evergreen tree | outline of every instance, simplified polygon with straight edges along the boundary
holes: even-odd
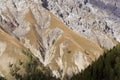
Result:
[[[71,80],[120,80],[120,44],[118,44],[118,45],[114,47],[114,48],[110,50],[105,52],[102,56],[100,56],[98,60],[94,62],[87,68],[81,73],[79,73],[71,78]]]

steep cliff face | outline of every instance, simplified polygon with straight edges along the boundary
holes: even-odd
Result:
[[[116,43],[116,41],[120,41],[119,38],[120,38],[119,35],[120,27],[119,29],[120,23],[119,24],[120,18],[120,5],[119,7],[120,2],[117,0],[83,0],[45,0],[45,1],[43,0],[44,5],[46,2],[47,4],[48,5],[43,7],[46,7],[50,11],[57,16],[67,25],[76,32],[83,35],[87,38],[92,40],[99,44],[100,46],[108,49],[112,48]]]
[[[24,49],[29,49],[39,60],[45,66],[49,66],[52,71],[53,75],[62,79],[67,76],[71,77],[72,75],[77,73],[86,68],[91,62],[95,60],[101,55],[103,51],[98,44],[97,45],[94,41],[98,42],[103,46],[107,48],[114,46],[114,40],[110,37],[104,33],[100,32],[100,30],[96,29],[95,29],[97,25],[97,22],[93,22],[95,27],[91,30],[85,28],[85,30],[91,31],[94,33],[89,33],[91,36],[87,36],[93,39],[95,38],[95,40],[90,40],[75,32],[74,32],[76,28],[77,30],[81,30],[73,26],[70,28],[74,27],[75,29],[71,29],[67,26],[59,19],[50,12],[46,10],[42,7],[42,5],[47,6],[47,3],[43,3],[39,1],[35,0],[0,0],[0,27],[1,25],[0,34],[0,65],[1,69],[0,70],[1,73],[6,76],[6,74],[4,70],[8,70],[3,66],[5,66],[9,63],[9,59],[8,61],[4,60],[7,58],[7,59],[11,58],[12,61],[16,61],[12,59],[14,59],[14,56],[16,60],[20,58],[15,57],[20,54],[15,54],[18,53]],[[92,18],[96,18],[95,14],[90,13],[86,14],[86,13],[80,17],[84,17],[84,18],[78,18],[83,20],[86,22],[84,23],[92,21],[93,24]],[[67,15],[66,21],[67,20],[70,20],[69,23],[74,25],[72,21],[77,16],[71,13],[74,16]],[[57,5],[58,7],[58,3],[56,1],[55,6]],[[101,22],[101,26],[103,25],[104,27],[104,23]],[[85,20],[85,17],[89,20],[85,21]],[[61,16],[66,16],[66,15],[61,14]],[[85,8],[85,12],[86,10],[88,8]],[[87,24],[82,23],[82,24],[87,25]],[[88,16],[84,16],[85,14]],[[3,55],[7,55],[7,57],[5,56]],[[6,63],[5,65],[2,63]],[[91,17],[90,18],[90,19],[87,18]],[[80,12],[82,11],[77,11]],[[64,17],[63,20],[65,19]],[[105,41],[108,40],[107,42]]]

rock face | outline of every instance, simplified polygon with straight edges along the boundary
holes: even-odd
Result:
[[[120,18],[120,2],[117,0],[46,0],[48,6],[44,6],[50,11],[57,16],[67,25],[76,32],[77,32],[83,35],[87,38],[92,40],[99,44],[100,46],[108,49],[112,48],[116,43],[116,41],[119,41],[120,43],[120,38],[119,34],[120,28],[119,29],[120,23],[119,24]]]
[[[0,54],[3,58],[0,58],[4,60],[4,53],[5,54],[7,54],[12,51],[15,52],[17,51],[13,49],[11,49],[10,44],[11,46],[19,48],[18,46],[22,46],[22,48],[26,48],[30,50],[39,60],[40,62],[44,64],[44,66],[48,66],[52,71],[53,75],[62,79],[70,78],[72,75],[77,73],[84,69],[90,64],[94,61],[103,53],[103,49],[100,47],[103,47],[109,49],[113,47],[116,43],[116,40],[119,41],[119,23],[117,22],[120,18],[115,18],[115,20],[111,19],[108,15],[108,13],[99,8],[94,6],[93,2],[86,0],[40,0],[42,1],[36,0],[0,0],[0,32],[3,37],[0,37]],[[9,52],[5,52],[7,48],[6,47],[9,42],[9,48],[10,46]],[[6,74],[1,72],[5,72],[5,68],[3,68],[3,70],[0,69],[1,74],[5,75]],[[56,15],[61,19],[58,19],[55,15]],[[46,9],[52,11],[50,12],[46,10]],[[13,57],[11,62],[14,61]],[[0,67],[4,67],[4,65],[0,66]],[[45,10],[42,6],[46,8]],[[9,37],[7,38],[7,40],[5,36]],[[10,63],[8,62],[8,60],[6,64]],[[85,36],[87,37],[83,37],[83,35]],[[1,49],[1,45],[3,46]],[[0,64],[2,64],[2,62],[0,62]],[[68,26],[64,25],[67,24]],[[56,14],[54,15],[52,13]]]

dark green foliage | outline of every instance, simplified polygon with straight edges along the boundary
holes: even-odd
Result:
[[[78,74],[73,76],[71,79],[72,80],[120,80],[120,44],[118,45],[112,49],[108,51],[107,51],[101,56],[100,57],[97,61],[94,62],[87,68],[82,72]]]
[[[7,80],[7,79],[1,76],[0,75],[0,80]]]

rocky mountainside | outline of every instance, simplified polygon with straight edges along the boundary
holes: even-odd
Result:
[[[83,1],[84,0],[63,0],[48,0],[50,1],[44,0],[0,0],[0,70],[1,76],[5,76],[8,80],[13,80],[14,78],[8,73],[10,72],[8,67],[9,63],[13,64],[17,64],[18,60],[23,60],[23,62],[27,60],[27,56],[23,55],[22,49],[23,50],[29,49],[35,57],[37,57],[42,64],[46,67],[49,67],[52,71],[53,76],[54,76],[61,79],[65,79],[66,77],[70,78],[72,75],[77,73],[84,69],[90,64],[98,58],[103,52],[103,48],[109,49],[116,45],[119,40],[119,24],[117,21],[120,19],[114,17],[115,19],[109,17],[108,13],[102,10],[95,6],[93,2],[89,3],[88,2],[87,0]]]
[[[63,22],[76,32],[77,32],[83,35],[87,38],[92,40],[99,44],[100,46],[108,49],[112,48],[116,43],[116,41],[120,41],[120,37],[119,33],[120,29],[119,27],[120,25],[119,20],[120,22],[120,1],[118,0],[42,0],[44,4],[43,6],[46,8],[61,19]],[[46,4],[48,5],[44,6],[46,2]]]

